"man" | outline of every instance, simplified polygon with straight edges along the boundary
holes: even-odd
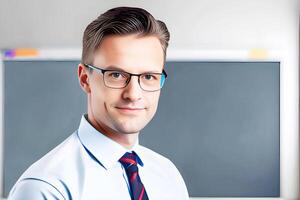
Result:
[[[19,179],[10,192],[8,199],[13,200],[25,199],[30,200],[48,199],[75,200],[83,199],[88,200],[98,199],[135,200],[158,199],[188,199],[188,193],[184,182],[179,172],[170,160],[140,145],[138,141],[139,133],[153,117],[157,108],[161,89],[167,76],[163,68],[165,61],[169,37],[168,29],[164,23],[154,19],[152,15],[143,9],[128,7],[119,7],[107,11],[87,26],[83,38],[83,48],[81,64],[78,65],[78,76],[80,85],[87,96],[87,115],[82,116],[79,128],[70,137],[31,166]]]

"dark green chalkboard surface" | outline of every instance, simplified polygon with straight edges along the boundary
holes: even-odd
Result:
[[[280,63],[276,62],[204,62],[170,61],[165,65],[168,76],[166,84],[162,91],[158,110],[156,115],[147,127],[141,132],[140,143],[170,158],[177,166],[186,182],[191,197],[280,197],[280,131],[279,127],[280,117],[279,109],[280,101]],[[80,89],[77,78],[77,60],[69,61],[26,61],[6,60],[4,64],[4,175],[4,197],[6,197],[11,187],[24,170],[50,150],[60,143],[77,129],[82,114],[86,112],[86,102],[85,95]]]

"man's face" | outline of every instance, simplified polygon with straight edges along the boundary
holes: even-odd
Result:
[[[124,134],[137,133],[146,126],[153,117],[157,109],[160,91],[148,92],[141,89],[138,80],[138,76],[132,76],[130,82],[125,88],[119,89],[114,89],[106,87],[103,81],[103,74],[94,70],[89,76],[90,93],[89,108],[96,122],[106,131],[120,133]],[[138,38],[136,35],[129,35],[127,36],[110,36],[105,38],[96,52],[93,65],[105,69],[111,69],[111,65],[117,68],[116,69],[134,74],[139,74],[149,72],[161,73],[163,69],[164,59],[163,51],[160,43],[157,37],[151,36],[147,36]]]

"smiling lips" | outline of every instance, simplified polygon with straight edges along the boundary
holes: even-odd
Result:
[[[132,113],[139,112],[145,110],[145,108],[139,108],[125,107],[115,107],[120,111],[128,113]]]

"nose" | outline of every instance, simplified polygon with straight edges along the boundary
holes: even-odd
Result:
[[[141,89],[138,81],[138,77],[136,76],[132,76],[131,79],[128,84],[124,89],[123,94],[123,98],[129,101],[133,101],[134,102],[140,100],[142,97],[142,89]]]

